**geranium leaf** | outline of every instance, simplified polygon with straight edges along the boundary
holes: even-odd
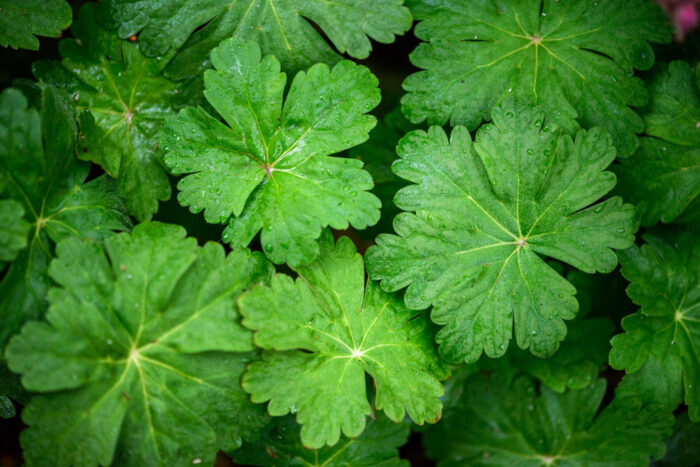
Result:
[[[71,6],[64,0],[0,0],[0,46],[33,50],[39,50],[39,39],[35,36],[54,37],[59,37],[62,31],[70,25],[72,16]]]
[[[442,466],[516,465],[526,467],[578,465],[583,466],[599,465],[612,466],[647,466],[650,457],[661,458],[665,451],[664,439],[672,433],[673,415],[657,407],[644,406],[635,397],[615,398],[606,408],[600,409],[606,389],[605,379],[598,379],[585,388],[558,394],[543,386],[537,388],[533,381],[526,377],[511,379],[497,373],[490,377],[476,374],[467,381],[464,394],[457,405],[447,410],[441,423],[429,429],[424,438],[428,456],[439,461]]]
[[[96,243],[72,238],[60,243],[50,269],[52,279],[60,286],[49,291],[51,306],[44,322],[30,322],[10,341],[6,353],[10,369],[22,375],[22,382],[29,391],[44,393],[33,397],[21,416],[29,428],[21,434],[26,462],[35,465],[171,465],[213,464],[218,449],[235,449],[243,437],[254,436],[265,422],[265,412],[251,403],[238,382],[246,364],[253,356],[252,334],[240,325],[234,299],[247,287],[269,280],[271,268],[262,255],[239,249],[226,256],[221,246],[210,242],[200,249],[182,227],[158,223],[143,223],[135,227],[132,234],[118,234],[106,240],[106,254]]]
[[[541,108],[519,105],[510,100],[492,111],[494,124],[480,128],[474,146],[465,127],[455,127],[449,140],[440,127],[408,133],[397,146],[400,159],[393,167],[396,174],[415,184],[399,190],[394,201],[405,211],[394,219],[395,235],[380,235],[366,256],[370,277],[381,280],[384,290],[393,291],[408,286],[404,299],[410,309],[424,309],[433,304],[432,321],[445,327],[437,334],[441,355],[452,361],[476,362],[483,350],[490,358],[504,355],[514,331],[518,346],[542,357],[552,355],[567,332],[564,320],[573,319],[577,310],[574,287],[547,264],[542,256],[558,259],[588,273],[612,271],[618,262],[613,248],[626,248],[633,244],[637,223],[633,207],[617,197],[598,202],[616,184],[614,174],[604,171],[616,156],[609,135],[602,129],[581,130],[573,140],[549,122]]]
[[[437,1],[419,2],[413,12],[421,22],[416,28],[416,36],[425,41],[411,55],[411,63],[424,70],[410,76],[403,84],[408,93],[402,100],[404,112],[414,122],[426,120],[431,124],[465,125],[472,131],[485,119],[490,119],[492,108],[509,96],[544,106],[555,123],[572,132],[579,123],[583,128],[602,127],[609,131],[621,157],[631,154],[637,146],[636,134],[644,129],[642,120],[629,106],[645,105],[647,93],[641,80],[633,76],[634,69],[649,69],[654,62],[654,54],[648,42],[669,42],[671,29],[660,7],[647,0],[573,0],[562,2],[555,0],[506,0],[495,2],[488,0]]]
[[[614,168],[620,181],[617,191],[636,205],[641,213],[643,225],[653,225],[659,221],[668,222],[674,221],[691,205],[697,203],[700,190],[700,82],[696,73],[686,62],[676,61],[669,65],[659,63],[649,79],[650,103],[642,114],[646,124],[646,133],[649,137],[642,138],[640,146],[632,158],[623,160]]]
[[[128,229],[131,224],[122,201],[112,180],[104,176],[86,182],[90,166],[75,159],[76,132],[74,111],[67,97],[51,86],[42,86],[41,111],[29,108],[25,97],[17,89],[6,89],[0,96],[0,176],[5,182],[4,200],[0,201],[0,217],[15,216],[22,210],[24,217],[1,229],[27,234],[20,240],[16,235],[12,244],[16,247],[26,246],[10,265],[0,283],[0,349],[4,348],[8,338],[17,331],[26,320],[40,318],[46,307],[46,294],[50,282],[47,275],[48,263],[53,255],[54,243],[71,236],[101,240],[116,231]]]
[[[260,50],[255,43],[230,39],[212,51],[212,60],[216,70],[205,71],[205,96],[225,121],[226,125],[200,108],[185,108],[161,132],[161,145],[166,152],[164,162],[172,174],[185,175],[178,184],[178,201],[194,212],[204,211],[205,220],[212,223],[229,223],[223,238],[234,246],[246,246],[262,228],[261,241],[266,255],[275,263],[287,262],[294,267],[311,261],[319,254],[316,241],[324,225],[343,230],[350,224],[359,229],[375,223],[379,217],[380,200],[367,191],[372,188],[372,177],[363,169],[361,161],[331,156],[366,140],[376,120],[366,113],[378,104],[380,97],[376,78],[365,68],[344,60],[330,69],[322,63],[295,77],[284,101],[285,75],[279,72],[279,63],[271,55],[261,60]]]
[[[95,4],[89,3],[81,8],[71,29],[73,37],[60,42],[59,47],[63,60],[59,62],[37,62],[34,66],[34,73],[38,78],[64,88],[72,95],[79,109],[88,110],[81,117],[81,145],[80,158],[98,163],[111,176],[117,179],[120,191],[126,199],[129,210],[139,221],[149,219],[157,210],[159,201],[167,200],[171,193],[168,177],[160,164],[157,146],[159,128],[166,117],[173,115],[184,97],[177,96],[193,84],[172,82],[159,75],[163,64],[161,60],[147,58],[142,55],[137,44],[121,40],[113,33],[99,27],[95,21]]]
[[[137,34],[144,51],[148,56],[164,55],[182,47],[166,71],[171,77],[182,78],[196,74],[209,64],[205,58],[222,40],[234,37],[244,40],[254,40],[262,47],[264,55],[275,55],[286,70],[295,71],[305,69],[316,63],[334,63],[341,58],[337,52],[344,53],[356,58],[367,58],[371,49],[370,39],[389,44],[397,34],[402,34],[410,28],[412,20],[409,10],[403,6],[403,0],[340,0],[332,2],[321,0],[217,0],[202,1],[174,0],[147,0],[136,3],[126,0],[108,0],[103,3],[102,18],[109,26],[118,28],[119,37],[126,38]],[[325,35],[332,45],[325,40],[308,20],[313,21]]]
[[[661,404],[673,411],[684,399],[691,420],[700,422],[700,248],[697,231],[691,230],[684,232],[677,229],[644,234],[646,244],[639,248],[635,246],[620,253],[623,275],[630,283],[627,292],[633,302],[642,308],[638,312],[623,319],[622,326],[625,332],[613,338],[609,364],[616,369],[623,369],[628,372],[617,391],[622,394],[639,394],[645,402]]]
[[[448,375],[441,367],[433,342],[432,328],[426,315],[412,313],[394,296],[381,291],[375,283],[369,281],[365,287],[363,260],[350,240],[344,237],[335,244],[329,230],[320,239],[321,254],[313,264],[295,269],[300,277],[295,281],[282,273],[274,276],[270,287],[258,287],[243,295],[239,301],[244,325],[255,331],[255,344],[264,349],[262,360],[249,366],[242,383],[255,402],[270,402],[268,409],[273,417],[297,412],[297,421],[302,425],[301,438],[305,446],[315,449],[338,442],[341,431],[348,437],[356,437],[364,430],[366,417],[371,411],[366,392],[365,373],[369,373],[376,387],[376,408],[398,423],[407,413],[415,423],[434,422],[440,418],[442,387],[438,380]]]

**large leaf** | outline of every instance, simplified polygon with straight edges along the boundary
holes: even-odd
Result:
[[[541,108],[516,105],[511,99],[492,111],[494,124],[480,128],[474,146],[465,127],[454,128],[450,141],[440,127],[408,133],[396,148],[401,159],[392,166],[397,175],[415,184],[399,190],[394,201],[401,209],[412,212],[399,214],[393,222],[397,235],[380,235],[366,256],[370,277],[382,280],[382,287],[389,292],[408,286],[404,300],[410,309],[423,309],[433,305],[432,320],[445,327],[437,334],[441,354],[449,360],[477,361],[483,350],[490,358],[504,355],[514,331],[518,346],[544,358],[554,353],[566,333],[565,321],[576,316],[575,288],[543,260],[542,256],[556,258],[588,273],[612,271],[618,262],[613,248],[626,248],[633,244],[637,223],[633,207],[614,197],[597,203],[615,184],[615,175],[604,170],[616,156],[609,135],[602,129],[581,130],[573,140],[547,121]]]
[[[60,41],[59,48],[63,59],[61,63],[51,62],[38,62],[34,67],[34,74],[39,78],[65,88],[73,97],[79,108],[89,110],[81,117],[82,151],[78,157],[100,164],[107,173],[118,180],[119,189],[125,198],[130,212],[139,220],[150,219],[158,207],[158,201],[169,199],[171,190],[168,178],[158,159],[157,145],[159,128],[166,117],[174,115],[179,99],[178,94],[186,89],[186,85],[173,83],[159,75],[163,64],[161,60],[144,58],[137,44],[120,40],[116,35],[101,28],[95,22],[95,4],[87,4],[81,8],[71,30],[73,38]]]
[[[358,466],[377,467],[409,466],[407,462],[398,459],[398,448],[406,443],[409,433],[409,424],[393,422],[381,414],[377,414],[376,419],[370,419],[364,432],[356,438],[346,438],[334,446],[311,450],[304,447],[300,440],[300,427],[291,416],[280,418],[273,429],[254,443],[247,444],[230,454],[237,464],[261,466],[295,466],[300,465],[332,467]]]
[[[223,238],[235,247],[246,246],[262,228],[261,241],[266,255],[275,263],[287,262],[294,266],[311,262],[319,253],[316,241],[325,225],[345,230],[349,223],[359,229],[375,223],[379,217],[380,200],[366,190],[372,189],[372,179],[358,160],[330,156],[365,141],[376,120],[366,113],[378,104],[380,96],[376,78],[365,68],[344,60],[330,69],[322,63],[295,77],[284,101],[285,75],[279,72],[279,62],[271,55],[261,60],[260,50],[255,43],[230,39],[212,51],[212,60],[216,69],[205,72],[205,96],[225,121],[226,125],[200,108],[184,108],[161,133],[161,145],[166,152],[164,163],[174,175],[185,175],[178,184],[178,200],[193,212],[204,211],[205,220],[212,223],[229,223]]]
[[[173,77],[185,77],[197,73],[207,66],[209,53],[221,41],[232,37],[257,41],[266,55],[275,55],[286,70],[294,71],[304,69],[318,62],[333,63],[340,59],[338,52],[357,58],[367,58],[371,49],[370,38],[383,43],[392,43],[395,35],[404,33],[410,28],[412,20],[409,10],[403,6],[403,0],[337,0],[332,2],[320,0],[144,0],[137,2],[126,0],[108,0],[103,2],[102,18],[110,27],[118,27],[119,37],[126,38],[136,34],[145,53],[150,56],[162,55],[182,47],[166,72]],[[330,41],[332,46],[316,31],[310,21],[317,25]]]
[[[365,283],[363,262],[351,241],[344,236],[335,245],[329,230],[320,239],[321,255],[315,263],[295,269],[299,276],[296,281],[282,273],[274,276],[270,287],[258,287],[244,294],[239,301],[244,325],[255,331],[255,344],[264,349],[262,360],[251,365],[244,376],[243,385],[255,402],[269,402],[268,411],[274,417],[296,412],[298,422],[302,425],[301,438],[304,445],[315,449],[338,442],[341,431],[348,437],[356,437],[364,430],[366,416],[372,412],[366,395],[365,373],[369,373],[376,388],[375,406],[396,422],[401,421],[407,413],[415,423],[434,422],[440,418],[443,388],[438,380],[446,376],[434,348],[432,328],[426,315],[409,312],[396,296],[382,292],[373,281]]]
[[[194,238],[186,238],[183,227],[158,223],[146,223],[136,226],[132,234],[118,234],[106,240],[106,254],[96,243],[72,238],[60,243],[50,269],[51,277],[60,285],[49,292],[51,307],[44,322],[29,322],[10,342],[6,352],[10,369],[22,374],[22,384],[30,391],[44,393],[33,397],[21,416],[29,428],[20,435],[25,458],[30,465],[65,466],[123,465],[128,466],[213,464],[218,449],[234,449],[244,437],[253,436],[265,421],[264,411],[250,402],[240,386],[239,379],[254,350],[251,333],[239,324],[235,299],[246,287],[268,280],[272,270],[262,255],[239,249],[226,256],[222,247],[212,242],[199,249]]]
[[[631,299],[642,308],[638,312],[623,319],[622,326],[626,332],[613,338],[610,365],[617,369],[624,369],[628,372],[617,391],[623,394],[639,394],[644,401],[662,404],[673,411],[683,399],[688,407],[691,420],[700,422],[700,248],[697,231],[666,230],[647,234],[643,237],[647,243],[640,248],[636,246],[620,253],[622,265],[622,274],[630,283],[627,292]]]
[[[530,378],[522,377],[513,381],[497,373],[491,377],[476,375],[467,381],[464,394],[459,404],[447,410],[441,423],[430,429],[424,437],[429,457],[441,461],[440,466],[482,466],[486,465],[531,467],[552,466],[606,466],[615,467],[648,466],[650,457],[661,458],[665,451],[665,438],[672,433],[673,415],[657,407],[643,407],[635,397],[617,398],[599,412],[606,388],[605,380],[600,379],[583,389],[558,394],[543,386],[537,387]]]
[[[0,200],[0,218],[15,217],[14,223],[0,227],[0,232],[26,233],[31,223],[29,238],[13,236],[14,249],[27,245],[9,267],[0,284],[0,352],[4,347],[8,338],[17,331],[26,320],[40,318],[46,307],[46,294],[50,281],[47,275],[48,262],[53,255],[53,244],[69,236],[75,236],[100,240],[116,231],[129,228],[130,222],[113,181],[104,176],[86,182],[90,166],[75,159],[76,132],[74,111],[67,98],[50,86],[43,86],[41,112],[28,107],[26,98],[16,89],[7,89],[0,96],[0,177],[6,184],[3,196],[10,199]],[[16,219],[19,212],[24,212],[24,218]],[[1,259],[12,259],[14,253]]]
[[[696,73],[686,62],[676,61],[669,65],[659,63],[649,79],[651,98],[650,104],[643,113],[648,137],[642,138],[640,146],[632,158],[623,160],[614,168],[620,181],[617,191],[636,204],[642,215],[642,225],[652,225],[660,221],[671,222],[683,213],[689,205],[699,202],[700,188],[700,79]]]
[[[662,10],[650,0],[499,0],[435,0],[419,3],[413,11],[417,18],[423,20],[416,28],[416,36],[425,41],[411,55],[411,63],[424,70],[408,77],[403,86],[409,93],[402,100],[404,111],[412,121],[428,120],[430,124],[464,125],[474,130],[483,119],[490,120],[492,108],[509,95],[545,106],[554,122],[572,131],[578,121],[583,128],[602,127],[609,131],[621,156],[631,155],[637,145],[636,135],[644,129],[642,119],[629,107],[646,104],[647,94],[641,80],[633,76],[634,69],[649,69],[654,62],[654,54],[648,42],[667,42],[670,38],[669,26]]]
[[[35,50],[39,50],[39,39],[35,36],[56,37],[61,36],[61,31],[70,25],[72,16],[71,6],[64,0],[0,0],[0,46]]]

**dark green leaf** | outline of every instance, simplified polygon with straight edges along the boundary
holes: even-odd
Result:
[[[690,421],[686,413],[677,416],[673,436],[667,442],[667,452],[665,456],[658,464],[663,467],[697,467],[700,456],[700,423],[694,423]]]

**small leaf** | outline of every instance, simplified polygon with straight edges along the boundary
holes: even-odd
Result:
[[[625,332],[613,338],[609,362],[613,368],[626,370],[627,374],[616,391],[620,394],[638,394],[645,403],[657,403],[673,411],[684,399],[691,421],[700,421],[700,247],[697,241],[698,232],[693,230],[667,229],[643,235],[645,245],[620,252],[623,276],[630,282],[627,292],[630,298],[642,308],[638,312],[623,319],[622,326]]]
[[[359,229],[375,223],[379,217],[380,201],[367,191],[372,188],[372,179],[357,160],[330,156],[365,141],[376,120],[366,113],[379,104],[380,96],[376,78],[365,68],[344,60],[330,69],[323,63],[297,74],[284,100],[285,75],[279,72],[279,63],[272,55],[262,59],[256,43],[230,39],[212,51],[212,60],[216,70],[205,71],[205,97],[227,123],[222,123],[201,108],[185,108],[161,132],[161,145],[166,152],[164,162],[173,175],[185,175],[178,184],[178,201],[194,212],[204,211],[204,218],[211,223],[229,223],[223,238],[234,247],[247,246],[260,229],[262,248],[274,263],[288,262],[292,266],[309,263],[319,254],[316,241],[325,225],[342,230],[350,224]]]
[[[441,354],[450,361],[475,362],[484,351],[490,358],[504,355],[514,331],[518,346],[542,358],[553,354],[566,333],[564,321],[574,318],[578,307],[573,286],[543,260],[543,256],[561,260],[587,273],[613,271],[618,261],[613,249],[632,246],[637,225],[634,208],[617,197],[598,202],[616,184],[614,174],[604,171],[616,156],[609,134],[598,128],[580,131],[573,140],[549,122],[541,108],[519,105],[509,100],[493,111],[493,124],[480,128],[474,146],[465,127],[454,128],[450,141],[440,127],[411,132],[402,139],[397,149],[401,159],[392,166],[397,175],[415,184],[401,189],[394,198],[398,207],[409,212],[397,215],[393,226],[398,235],[380,235],[366,254],[369,276],[382,281],[384,290],[393,291],[408,286],[404,300],[411,310],[432,307],[432,321],[443,326],[437,336]]]
[[[39,50],[39,39],[35,36],[54,37],[60,37],[62,31],[70,25],[72,16],[71,6],[64,0],[0,0],[0,46],[33,50]]]
[[[375,283],[369,281],[364,290],[364,271],[362,259],[349,239],[342,237],[335,245],[329,230],[320,239],[321,254],[318,260],[308,266],[296,268],[299,277],[296,281],[283,274],[274,275],[270,287],[258,287],[243,295],[239,301],[244,325],[254,331],[256,345],[264,349],[262,360],[249,366],[242,384],[254,402],[270,402],[268,409],[273,417],[297,412],[297,421],[302,425],[301,438],[305,446],[314,449],[337,444],[341,431],[348,437],[356,437],[364,430],[366,417],[372,411],[366,395],[365,372],[371,376],[377,391],[375,406],[397,423],[408,414],[415,423],[434,422],[440,418],[443,387],[438,381],[448,375],[441,366],[433,344],[432,329],[426,315],[412,313],[394,296],[381,291]]]
[[[465,392],[459,404],[446,410],[443,420],[424,435],[424,441],[429,457],[441,461],[440,465],[470,465],[535,466],[566,465],[645,466],[649,464],[649,457],[660,459],[665,453],[665,438],[672,433],[673,415],[657,407],[644,406],[634,397],[616,397],[606,408],[600,409],[606,389],[605,379],[598,379],[585,388],[558,394],[543,385],[537,388],[533,381],[526,377],[511,379],[497,373],[490,377],[479,374],[470,378],[465,385]]]
[[[28,464],[58,466],[81,465],[191,465],[198,462],[213,464],[218,449],[234,449],[242,439],[254,436],[266,421],[263,411],[250,402],[238,383],[245,366],[253,357],[252,334],[240,325],[234,299],[246,288],[268,280],[272,269],[261,255],[238,249],[227,256],[221,246],[210,242],[200,249],[180,226],[146,222],[135,227],[132,234],[118,234],[106,240],[106,253],[94,242],[71,238],[60,243],[50,270],[52,279],[60,286],[49,292],[51,307],[44,322],[30,322],[10,341],[6,353],[11,371],[22,373],[22,382],[29,391],[43,393],[33,397],[21,416],[29,428],[20,436]]]
[[[493,108],[508,96],[543,106],[552,121],[571,132],[579,125],[584,128],[602,127],[612,134],[614,144],[621,156],[631,155],[637,145],[636,135],[644,130],[642,119],[630,108],[644,105],[648,97],[642,81],[633,75],[634,69],[646,70],[654,64],[654,53],[648,42],[669,42],[671,37],[669,25],[660,7],[647,0],[570,0],[566,2],[534,0],[476,0],[464,1],[435,0],[419,3],[413,11],[420,22],[415,29],[417,37],[425,41],[411,55],[411,62],[423,70],[408,77],[403,86],[408,93],[402,100],[404,113],[414,122],[426,120],[432,125],[465,125],[472,131],[484,120],[489,120]]]

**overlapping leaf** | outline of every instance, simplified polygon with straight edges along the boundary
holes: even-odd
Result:
[[[380,235],[366,255],[370,277],[382,280],[382,287],[389,292],[408,286],[404,300],[410,309],[424,309],[433,304],[432,320],[445,327],[437,334],[441,354],[450,360],[476,361],[483,351],[490,357],[503,356],[514,331],[518,346],[542,357],[553,354],[566,333],[565,320],[574,318],[577,310],[574,287],[544,261],[540,255],[556,258],[588,273],[612,271],[618,262],[613,248],[625,248],[632,245],[637,224],[633,208],[616,197],[597,203],[615,184],[615,175],[604,170],[616,156],[609,136],[603,129],[580,130],[574,141],[547,121],[541,108],[516,105],[511,99],[493,111],[494,124],[481,127],[474,146],[465,127],[454,128],[450,141],[440,127],[409,133],[398,145],[399,160],[392,166],[397,175],[415,184],[400,190],[394,201],[406,212],[397,216],[393,226],[398,235]]]
[[[35,36],[56,37],[61,36],[61,31],[70,25],[72,16],[71,6],[64,0],[0,0],[0,46],[35,50],[39,50],[39,39]]]
[[[212,51],[212,60],[216,70],[205,71],[205,96],[225,121],[225,125],[201,108],[185,108],[161,132],[161,145],[166,152],[164,161],[171,173],[184,176],[178,184],[178,200],[193,212],[203,211],[207,222],[229,223],[223,238],[235,247],[246,246],[260,230],[263,252],[276,263],[288,262],[292,266],[308,263],[318,255],[316,240],[325,226],[343,230],[350,224],[359,229],[375,223],[379,217],[380,200],[366,190],[372,189],[372,179],[358,160],[330,156],[365,141],[375,122],[374,117],[365,114],[379,103],[380,96],[376,78],[365,68],[344,60],[330,69],[324,64],[316,65],[295,77],[284,101],[285,75],[279,72],[279,63],[271,55],[261,60],[260,50],[255,43],[230,39]]]
[[[59,286],[50,291],[51,307],[44,322],[30,322],[11,341],[6,351],[10,369],[21,374],[25,388],[44,394],[34,396],[21,416],[29,427],[21,435],[25,458],[30,465],[64,466],[123,465],[128,466],[213,464],[218,449],[235,449],[243,437],[253,436],[265,421],[264,411],[252,404],[240,386],[240,376],[253,354],[252,334],[238,323],[235,299],[246,287],[268,280],[272,270],[262,255],[239,249],[226,256],[221,246],[210,242],[200,249],[180,226],[146,222],[135,227],[133,233],[115,235],[106,240],[106,255],[96,243],[72,238],[60,243],[49,272]]]
[[[0,238],[4,238],[5,232],[13,232],[12,239],[6,245],[0,261],[6,261],[18,254],[0,283],[0,349],[4,348],[8,338],[17,331],[26,320],[41,317],[46,307],[46,295],[49,283],[47,272],[48,263],[53,255],[53,244],[69,236],[75,236],[99,240],[115,231],[127,229],[131,224],[113,181],[104,176],[85,182],[90,166],[75,159],[75,116],[69,101],[54,88],[43,86],[41,113],[28,107],[25,97],[16,89],[7,89],[0,96],[0,178],[6,185],[0,205],[0,219],[12,219],[0,228]],[[20,212],[25,213],[23,218],[17,217]]]
[[[286,70],[295,71],[305,69],[316,63],[333,63],[341,59],[337,52],[357,58],[367,58],[371,49],[370,38],[381,43],[392,43],[395,35],[405,33],[411,26],[411,15],[401,0],[339,0],[331,2],[320,0],[210,0],[203,1],[175,0],[145,0],[137,2],[126,0],[108,0],[103,3],[102,17],[107,24],[118,29],[119,34],[123,39],[139,33],[139,40],[145,53],[150,56],[163,55],[182,46],[167,70],[169,76],[182,78],[197,73],[207,66],[208,53],[223,40],[234,37],[244,40],[255,40],[266,55],[275,55]],[[315,30],[314,24],[328,37],[330,44]]]
[[[364,432],[356,438],[344,438],[335,446],[312,450],[304,447],[300,440],[300,427],[291,416],[281,418],[272,430],[254,443],[247,444],[230,454],[236,464],[262,466],[289,466],[304,465],[320,467],[362,466],[375,467],[408,466],[408,462],[398,459],[398,447],[406,443],[409,433],[409,424],[393,422],[380,413],[375,419],[370,419]]]
[[[642,215],[642,225],[653,225],[659,221],[670,222],[679,217],[699,218],[700,204],[700,121],[700,85],[698,75],[686,62],[676,61],[668,65],[659,63],[649,79],[651,99],[650,104],[643,112],[648,137],[642,138],[640,146],[632,158],[623,160],[615,169],[620,181],[617,191],[636,204]]]
[[[545,106],[552,120],[571,131],[575,128],[574,118],[582,128],[601,127],[609,131],[621,157],[631,154],[637,146],[636,134],[644,129],[642,120],[629,106],[645,105],[647,97],[642,81],[632,75],[634,69],[649,69],[654,62],[654,54],[648,42],[666,42],[671,38],[667,21],[658,5],[646,0],[571,0],[563,2],[556,0],[438,0],[429,2],[414,1],[413,13],[422,21],[416,28],[416,35],[425,41],[411,55],[412,63],[423,70],[409,77],[403,86],[409,92],[402,100],[404,111],[412,121],[428,120],[430,124],[464,125],[474,130],[483,119],[490,120],[492,108],[509,95]]]
[[[274,417],[296,412],[304,446],[316,449],[337,443],[342,432],[348,437],[356,437],[364,430],[366,416],[372,412],[366,393],[365,373],[369,373],[376,388],[375,406],[396,422],[401,421],[407,413],[415,423],[434,422],[440,418],[442,387],[438,380],[448,375],[441,367],[434,347],[432,329],[426,315],[409,312],[398,298],[381,291],[375,283],[368,281],[365,290],[363,261],[350,240],[342,237],[335,245],[329,230],[320,239],[321,254],[318,260],[308,266],[296,268],[299,278],[295,281],[282,273],[274,276],[270,287],[258,287],[244,294],[239,301],[244,325],[255,331],[255,343],[264,350],[262,360],[251,365],[244,376],[243,385],[255,402],[269,402],[268,411]]]
[[[447,410],[441,423],[430,429],[423,437],[429,457],[440,461],[441,466],[455,466],[462,465],[479,466],[488,465],[533,467],[548,466],[648,466],[650,457],[661,458],[665,451],[665,438],[672,433],[673,415],[657,407],[642,406],[639,400],[633,397],[617,398],[599,413],[599,408],[605,394],[606,384],[601,378],[583,389],[558,394],[541,385],[538,393],[532,380],[523,376],[512,381],[497,373],[491,377],[477,375],[468,380],[460,404]]]
[[[641,307],[640,311],[623,319],[622,326],[625,332],[613,338],[610,365],[617,369],[624,369],[628,372],[617,391],[622,394],[639,394],[645,402],[659,403],[671,410],[685,400],[691,420],[700,422],[700,245],[697,231],[666,230],[644,235],[646,244],[639,248],[635,246],[621,253],[622,275],[631,282],[627,292],[631,299]]]
[[[673,436],[667,440],[667,451],[665,456],[658,464],[663,467],[695,467],[700,456],[700,423],[694,423],[689,420],[687,413],[677,415]]]
[[[189,84],[176,84],[160,76],[163,61],[145,58],[140,52],[138,44],[118,39],[115,34],[99,27],[95,21],[95,4],[87,4],[81,8],[71,30],[74,38],[62,40],[59,48],[63,59],[61,63],[38,62],[34,67],[34,74],[39,78],[65,88],[73,97],[79,108],[90,111],[81,118],[81,142],[83,148],[78,157],[100,164],[108,174],[117,179],[120,191],[126,199],[130,212],[139,220],[149,219],[157,210],[158,202],[169,198],[171,191],[167,175],[158,161],[157,137],[162,121],[174,113],[180,101],[179,92],[184,94]]]

